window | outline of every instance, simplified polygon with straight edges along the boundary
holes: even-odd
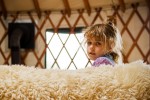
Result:
[[[82,28],[76,28],[74,31],[75,34],[71,34],[69,29],[63,28],[58,30],[58,33],[54,33],[54,32],[55,31],[50,29],[46,31],[46,42],[48,45],[47,49],[46,50],[46,68],[49,69],[68,69],[72,70],[84,68],[91,65],[91,61],[88,59],[85,48],[83,44],[83,38]]]

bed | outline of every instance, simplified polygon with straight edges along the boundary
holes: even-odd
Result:
[[[146,100],[150,99],[150,65],[145,63],[142,62],[144,61],[138,60],[140,61],[136,61],[129,63],[120,65],[116,65],[113,67],[109,65],[102,65],[98,67],[92,67],[92,66],[84,69],[72,70],[63,70],[45,69],[35,68],[35,66],[13,65],[0,65],[0,100],[110,100],[114,99],[121,100],[137,100],[135,99],[142,100]]]

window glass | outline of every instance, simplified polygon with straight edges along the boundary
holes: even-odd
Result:
[[[66,29],[59,29],[57,34],[52,30],[47,30],[46,33],[46,42],[48,46],[46,50],[46,68],[49,69],[68,69],[73,70],[77,69],[86,68],[87,66],[91,66],[91,62],[88,58],[86,52],[83,41],[84,37],[82,32],[82,28],[78,28],[73,31],[75,31],[73,35],[73,33],[70,33],[70,30],[65,28]]]

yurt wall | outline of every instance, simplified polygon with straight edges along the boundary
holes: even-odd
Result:
[[[11,64],[11,51],[8,47],[8,33],[7,35],[8,27],[8,23],[13,22],[31,22],[35,24],[35,30],[36,28],[35,37],[35,49],[33,50],[23,50],[21,51],[21,55],[22,63],[29,66],[34,66],[38,67],[45,68],[45,59],[46,49],[49,48],[45,38],[46,36],[45,34],[47,29],[53,29],[57,32],[58,29],[63,27],[64,28],[68,28],[72,31],[77,27],[85,27],[89,26],[93,24],[100,23],[104,21],[109,17],[107,16],[114,16],[116,20],[116,26],[118,27],[123,39],[123,48],[124,46],[123,53],[124,63],[135,61],[141,59],[146,63],[150,63],[150,13],[148,7],[146,6],[141,5],[137,4],[132,4],[123,12],[120,7],[108,8],[104,8],[106,7],[92,9],[91,13],[89,14],[84,10],[76,10],[71,12],[71,16],[62,11],[58,12],[48,11],[42,12],[42,14],[40,18],[38,17],[37,13],[33,12],[27,12],[9,13],[6,18],[2,16],[2,13],[0,16],[0,64]]]

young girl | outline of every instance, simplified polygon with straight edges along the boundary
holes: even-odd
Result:
[[[107,22],[103,24],[97,24],[88,28],[85,32],[84,36],[86,40],[87,52],[88,56],[90,60],[94,60],[93,66],[98,66],[102,64],[110,65],[114,65],[117,64],[122,63],[122,57],[121,53],[122,47],[122,39],[118,30],[114,25],[114,24],[110,22]]]

